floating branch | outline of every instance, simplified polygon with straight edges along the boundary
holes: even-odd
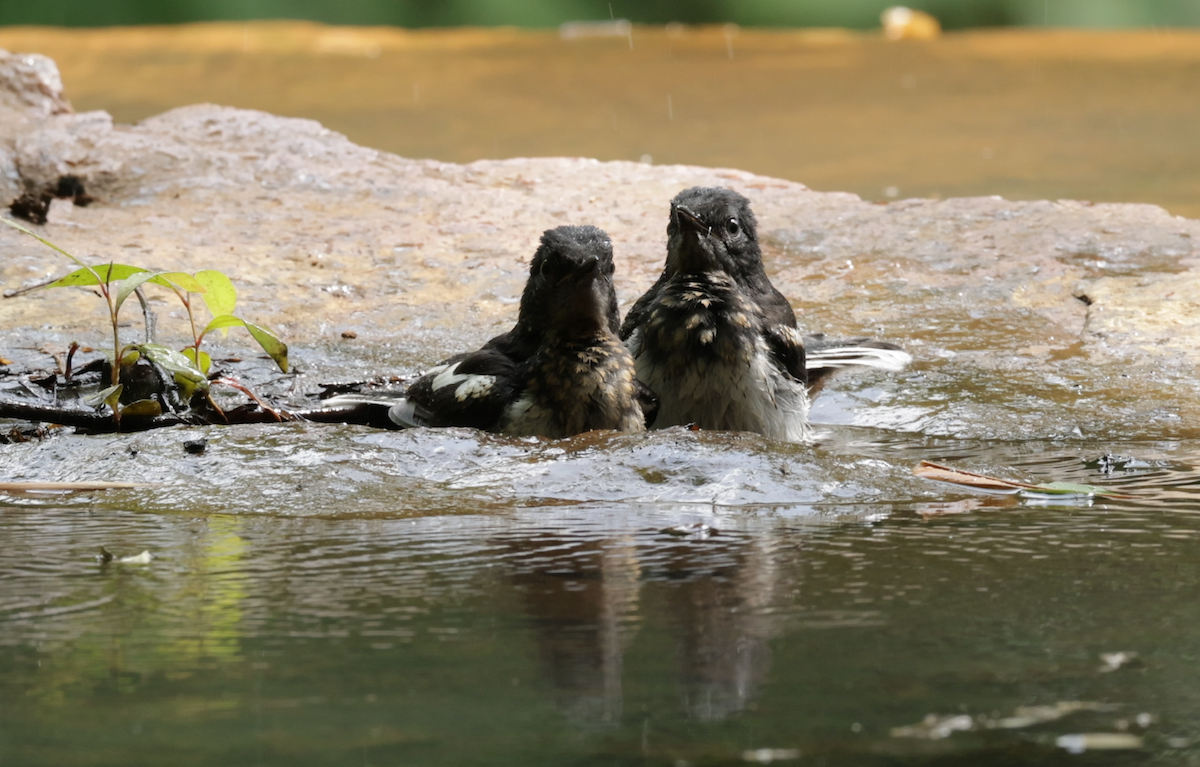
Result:
[[[922,460],[914,470],[914,474],[924,478],[969,487],[986,492],[1017,493],[1038,496],[1093,496],[1097,495],[1115,498],[1129,498],[1134,497],[1100,487],[1091,485],[1065,482],[1056,482],[1033,484],[999,478],[958,469]]]

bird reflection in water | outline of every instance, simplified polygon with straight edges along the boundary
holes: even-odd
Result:
[[[668,633],[677,653],[681,709],[691,718],[704,721],[721,720],[750,706],[770,666],[769,641],[780,632],[780,618],[769,609],[789,586],[774,537],[721,534],[706,540],[670,539],[663,533],[650,540],[634,536],[584,540],[549,534],[506,541],[511,585],[520,593],[543,667],[559,698],[559,706],[573,723],[589,730],[618,726],[626,703],[624,661],[644,623]]]
[[[624,655],[637,632],[641,570],[634,541],[628,538],[574,540],[545,536],[508,541],[513,569],[510,582],[522,596],[541,660],[559,697],[559,704],[572,722],[586,728],[602,728],[617,725],[622,716]]]
[[[775,538],[764,536],[738,540],[722,550],[719,559],[706,550],[710,541],[701,546],[681,547],[669,565],[674,582],[671,589],[663,589],[664,606],[679,637],[679,660],[684,692],[683,707],[690,717],[706,721],[721,720],[750,706],[770,667],[770,640],[780,632],[778,613],[771,610],[781,592],[787,591]]]

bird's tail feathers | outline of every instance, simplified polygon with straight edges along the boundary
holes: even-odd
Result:
[[[822,334],[805,337],[805,362],[810,396],[816,396],[835,374],[855,369],[870,368],[895,372],[903,369],[913,360],[912,356],[894,344],[867,338],[839,339],[826,339]]]
[[[365,404],[391,407],[404,399],[404,393],[398,392],[381,391],[368,393],[354,392],[339,394],[320,401],[323,407],[340,407],[358,404]]]
[[[913,359],[911,355],[896,347],[879,343],[879,345],[860,345],[834,346],[807,351],[805,361],[807,370],[839,369],[853,367],[864,367],[875,368],[893,372],[903,370]]]
[[[415,428],[429,425],[430,414],[428,410],[410,400],[402,398],[398,402],[394,402],[388,412],[388,416],[395,425],[405,428]]]
[[[395,412],[404,412],[404,408],[416,409],[400,392],[383,392],[363,393],[347,393],[334,396],[322,401],[322,409],[339,411],[345,422],[385,428],[402,428],[423,425],[418,422],[407,422],[396,417]]]

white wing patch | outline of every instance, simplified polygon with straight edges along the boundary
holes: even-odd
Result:
[[[455,392],[455,396],[458,401],[462,402],[475,397],[482,397],[489,394],[496,380],[496,376],[486,375],[469,375],[462,377],[466,379],[458,386]]]
[[[457,401],[463,402],[471,398],[485,396],[490,392],[496,380],[496,376],[477,374],[461,374],[456,372],[459,363],[450,366],[440,365],[432,369],[426,374],[434,376],[431,385],[432,391],[437,391],[445,387],[456,386],[454,396]]]
[[[426,372],[426,376],[433,376],[433,380],[431,384],[431,389],[436,391],[447,386],[452,386],[466,379],[468,376],[461,374],[456,374],[458,363],[451,366],[445,365],[439,365],[432,368]]]

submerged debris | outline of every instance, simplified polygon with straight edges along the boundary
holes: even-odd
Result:
[[[761,748],[759,749],[747,750],[742,752],[742,760],[745,762],[761,764],[770,764],[776,761],[798,760],[801,755],[800,749],[784,748]]]
[[[188,454],[197,455],[204,453],[207,447],[208,442],[207,438],[202,437],[197,439],[184,441],[183,445],[184,449]]]
[[[99,546],[99,552],[95,558],[101,565],[106,565],[115,561],[119,564],[149,564],[154,558],[153,554],[148,550],[144,550],[139,554],[121,557],[117,557],[104,546]]]
[[[20,481],[18,482],[0,482],[0,493],[11,495],[21,495],[28,496],[85,492],[113,489],[130,489],[156,486],[152,483],[97,481],[77,481],[71,482],[49,481]]]
[[[893,727],[890,732],[892,737],[936,740],[945,738],[958,731],[968,731],[975,728],[975,720],[969,715],[964,714],[954,715],[946,715],[928,714],[922,721],[912,725]]]
[[[719,530],[704,523],[695,523],[691,524],[682,524],[666,528],[660,531],[665,534],[677,537],[685,537],[699,540],[703,540],[715,535],[719,534]]]
[[[956,732],[965,731],[1007,729],[1022,729],[1058,720],[1070,714],[1081,711],[1107,712],[1118,708],[1111,704],[1083,701],[1060,701],[1049,705],[1018,706],[1010,714],[1003,716],[983,716],[975,717],[965,714],[947,715],[929,714],[922,721],[912,725],[895,727],[890,730],[891,737],[927,739],[933,740],[945,738]]]
[[[1139,654],[1134,651],[1120,651],[1122,652],[1103,653],[1099,656],[1103,664],[1098,670],[1102,673],[1109,673],[1117,670],[1125,666],[1137,665],[1141,662],[1137,660]]]
[[[1080,754],[1090,750],[1125,750],[1140,749],[1143,745],[1143,740],[1140,736],[1128,733],[1096,732],[1064,735],[1056,738],[1056,745],[1072,754]]]

